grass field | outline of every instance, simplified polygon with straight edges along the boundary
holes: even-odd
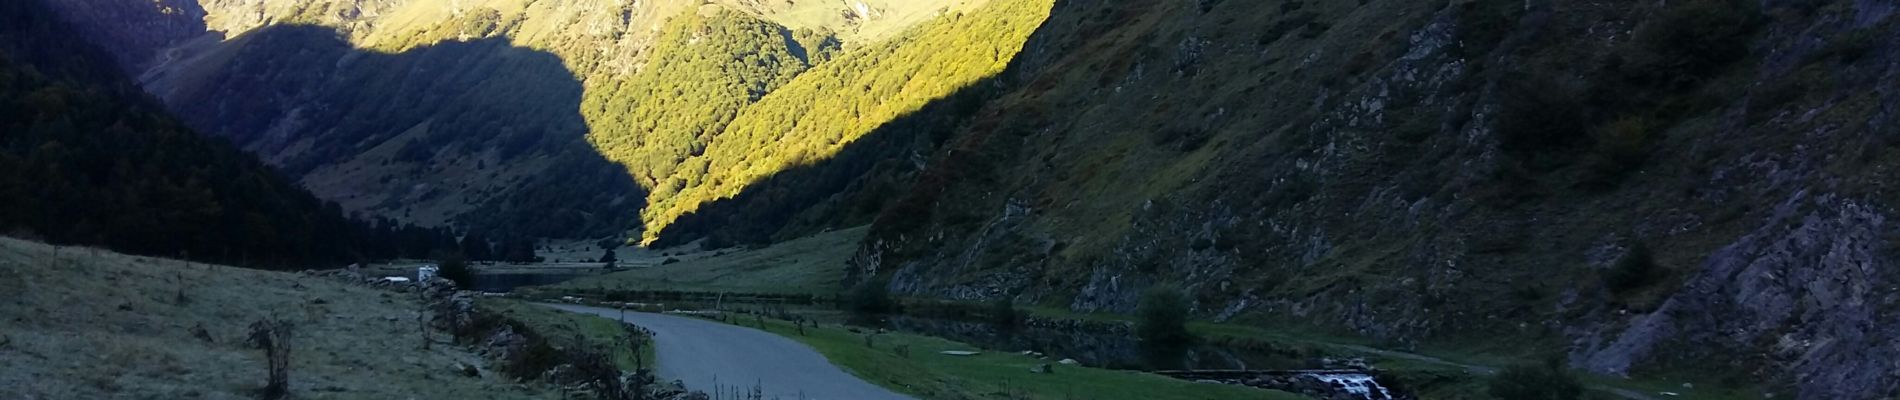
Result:
[[[817,235],[772,246],[571,281],[551,289],[659,290],[746,293],[829,294],[838,293],[845,263],[865,229],[861,227]],[[1378,367],[1429,385],[1421,389],[1426,398],[1481,398],[1487,376],[1499,368],[1536,358],[1522,349],[1533,345],[1519,342],[1486,341],[1473,344],[1428,344],[1410,352],[1385,351],[1378,341],[1343,332],[1243,318],[1227,323],[1191,321],[1189,329],[1199,336],[1218,340],[1261,341],[1290,346],[1317,348],[1331,354],[1366,357]],[[988,376],[953,365],[949,371],[912,368],[893,370],[892,365],[863,353],[862,338],[850,337],[846,340],[794,337],[818,348],[835,362],[848,367],[874,382],[927,397],[944,394],[950,398],[978,393],[1007,393],[1002,382],[991,382],[989,389],[956,389],[984,378],[1021,378],[1008,374]],[[1581,379],[1599,390],[1598,395],[1609,396],[1605,390],[1620,389],[1652,396],[1671,391],[1686,399],[1745,398],[1749,390],[1729,388],[1703,380],[1642,376],[1630,379],[1582,374]],[[1076,313],[1060,307],[1029,306],[1022,309],[1041,317],[1122,322],[1132,321],[1132,316],[1106,313]],[[911,335],[886,334],[886,338],[913,338],[896,340],[937,340]],[[1025,370],[1035,362],[1018,359],[1023,364],[1010,370]],[[1014,387],[1035,386],[1017,379],[1006,385]],[[1043,388],[1041,394],[1057,393],[1068,388]],[[958,345],[952,342],[938,340],[946,348]],[[1681,388],[1684,382],[1694,383],[1694,388]],[[913,348],[913,356],[926,353]]]
[[[1230,385],[1197,383],[1143,373],[1072,366],[1014,353],[984,352],[974,356],[948,356],[939,353],[948,350],[980,350],[972,346],[936,337],[892,332],[874,335],[872,346],[866,346],[864,335],[838,325],[827,325],[817,328],[807,327],[803,335],[789,322],[767,319],[764,330],[788,337],[813,347],[835,364],[870,382],[925,399],[1059,399],[1136,400],[1301,399],[1293,394]],[[1054,372],[1049,374],[1032,373],[1031,368],[1050,363]],[[752,318],[734,318],[738,325],[757,327]],[[908,348],[908,356],[900,355],[898,348]]]
[[[855,250],[858,240],[863,237],[869,227],[858,227],[823,233],[758,249],[737,251],[722,255],[688,260],[658,266],[633,268],[627,271],[577,279],[549,287],[552,292],[565,289],[656,290],[715,292],[831,295],[840,291],[846,268],[845,263]]]
[[[554,388],[513,383],[490,371],[484,358],[450,342],[447,332],[428,332],[433,343],[426,349],[415,315],[420,306],[414,295],[370,288],[325,278],[119,254],[97,249],[54,246],[0,237],[0,322],[0,399],[144,399],[151,398],[252,399],[266,381],[265,353],[245,345],[249,323],[273,317],[293,324],[290,379],[291,396],[300,399],[558,399]],[[465,377],[456,365],[464,363],[482,368],[481,377]],[[204,339],[192,333],[202,328]]]
[[[1199,337],[1216,339],[1261,340],[1297,346],[1321,347],[1332,353],[1366,357],[1375,367],[1433,385],[1416,394],[1424,398],[1490,398],[1483,394],[1486,379],[1499,368],[1534,361],[1536,356],[1518,347],[1521,343],[1498,342],[1461,345],[1427,345],[1415,352],[1402,352],[1379,349],[1380,343],[1369,339],[1310,327],[1270,327],[1262,321],[1243,321],[1231,323],[1191,322],[1188,329]],[[1623,398],[1613,394],[1610,390],[1621,390],[1653,397],[1661,396],[1684,399],[1726,399],[1759,398],[1759,394],[1747,388],[1728,387],[1705,380],[1658,376],[1636,376],[1631,379],[1583,373],[1577,373],[1578,378],[1593,389],[1596,398]],[[1029,307],[1025,310],[1034,315],[1053,318],[1132,322],[1131,316],[1103,313],[1077,313],[1055,307]],[[1682,383],[1690,383],[1692,387],[1684,388]]]

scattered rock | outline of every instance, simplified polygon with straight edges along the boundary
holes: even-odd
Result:
[[[980,352],[974,351],[966,351],[948,350],[946,351],[941,351],[940,354],[952,356],[974,356],[980,354]]]
[[[480,377],[480,371],[478,367],[468,363],[459,361],[450,365],[451,369],[456,371],[467,377]]]
[[[1053,373],[1053,369],[1051,365],[1046,363],[1044,364],[1040,364],[1030,369],[1031,373],[1045,374],[1049,374]]]
[[[1071,358],[1065,358],[1057,362],[1060,364],[1067,365],[1079,365],[1078,361]]]
[[[202,324],[196,324],[189,331],[192,336],[206,343],[215,343],[214,339],[210,334],[203,326]]]

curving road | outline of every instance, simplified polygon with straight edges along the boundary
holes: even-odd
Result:
[[[820,400],[906,400],[910,398],[866,382],[838,368],[810,347],[787,338],[755,329],[686,317],[628,311],[624,321],[656,332],[657,375],[663,379],[683,381],[689,389],[711,392],[716,387],[728,392],[735,387],[748,392],[756,385],[762,388],[765,398]],[[615,309],[562,304],[540,304],[565,311],[597,315],[618,320],[623,313]]]

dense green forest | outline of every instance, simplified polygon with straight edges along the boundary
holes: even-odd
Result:
[[[686,159],[703,154],[708,143],[746,106],[786,83],[806,68],[804,61],[794,56],[795,43],[788,43],[783,27],[734,12],[723,11],[707,16],[687,12],[670,20],[652,50],[651,61],[627,79],[606,79],[589,88],[581,109],[590,127],[588,138],[595,148],[610,159],[625,165],[638,182],[648,187],[660,186]],[[667,180],[658,192],[673,190],[679,183]]]
[[[264,267],[282,267],[421,254],[452,235],[447,232],[385,223],[376,228],[346,218],[336,205],[323,203],[256,160],[220,141],[201,136],[174,119],[106,62],[104,53],[78,41],[39,4],[30,1],[0,3],[0,136],[0,200],[0,232],[65,244],[100,245],[130,253],[184,257]]]

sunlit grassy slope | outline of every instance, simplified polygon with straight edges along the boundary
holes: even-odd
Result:
[[[648,208],[642,212],[647,241],[653,239],[663,227],[708,202],[734,196],[753,183],[778,172],[827,158],[881,125],[1002,71],[1049,13],[1051,2],[1043,0],[1006,0],[994,2],[972,13],[942,17],[881,45],[854,51],[805,73],[740,112],[726,129],[711,140],[703,154],[685,160],[672,176],[652,189]]]

